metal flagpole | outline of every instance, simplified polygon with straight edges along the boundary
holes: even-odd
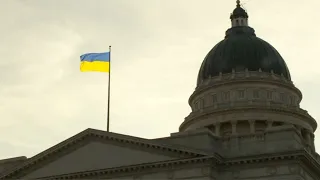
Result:
[[[110,116],[110,87],[111,71],[111,46],[109,46],[109,68],[108,83],[108,102],[107,107],[108,105],[108,109],[107,112],[108,110],[107,119],[107,132],[109,132]]]

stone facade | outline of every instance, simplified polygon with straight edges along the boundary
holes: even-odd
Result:
[[[284,179],[318,180],[320,176],[320,156],[305,144],[305,139],[294,125],[283,125],[269,128],[266,132],[247,134],[241,134],[225,137],[218,136],[207,128],[174,133],[169,137],[154,139],[144,139],[89,129],[29,159],[19,159],[20,163],[2,172],[0,179],[92,179],[98,178],[115,179],[192,179],[225,180],[249,179],[266,180],[273,179],[278,180],[279,178]]]

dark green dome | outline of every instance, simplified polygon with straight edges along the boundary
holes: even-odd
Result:
[[[208,77],[218,76],[220,72],[223,73],[231,73],[233,68],[237,72],[247,69],[250,71],[257,71],[260,69],[264,72],[270,72],[273,70],[274,74],[283,75],[286,79],[291,80],[289,71],[285,62],[281,56],[274,47],[265,41],[255,36],[254,29],[247,26],[238,26],[228,29],[226,33],[225,39],[220,42],[212,48],[205,58],[201,66],[198,76],[198,86],[201,81],[210,78]]]

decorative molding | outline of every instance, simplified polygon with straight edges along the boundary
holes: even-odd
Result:
[[[242,81],[240,82],[247,81],[254,81],[252,80],[261,81],[267,81],[275,83],[278,83],[284,86],[290,86],[291,88],[294,87],[293,82],[284,80],[281,76],[274,74],[266,72],[249,71],[247,72],[238,72],[234,73],[234,78],[230,78],[232,77],[232,73],[219,74],[219,76],[215,76],[203,81],[197,86],[196,90],[204,88],[206,88],[206,86],[211,85],[211,84],[216,86],[225,84],[229,82]]]
[[[140,172],[147,172],[153,169],[154,170],[160,171],[167,169],[173,169],[177,168],[181,165],[193,164],[200,163],[209,163],[212,167],[221,166],[227,166],[249,164],[259,163],[271,161],[282,160],[293,160],[291,159],[301,160],[302,163],[312,164],[313,166],[314,172],[320,175],[320,164],[313,159],[308,152],[299,150],[301,151],[294,151],[281,154],[271,154],[252,156],[245,158],[237,159],[239,158],[222,161],[222,159],[216,156],[210,156],[198,158],[194,158],[179,160],[173,160],[164,162],[160,162],[129,166],[99,170],[83,172],[55,176],[45,177],[41,177],[41,179],[53,180],[56,179],[76,179],[85,178],[106,177],[110,178],[119,176],[119,175],[123,176],[127,173]],[[0,178],[1,179],[9,179],[16,178],[18,177],[8,176]],[[290,170],[294,172],[298,169],[292,166]]]
[[[204,109],[203,113],[195,113],[197,112],[190,113],[190,115],[185,118],[185,120],[180,126],[179,131],[183,131],[187,128],[192,124],[199,121],[199,119],[204,119],[219,115],[230,114],[244,111],[251,112],[263,111],[265,113],[272,113],[281,115],[285,116],[289,116],[301,119],[304,119],[314,130],[317,126],[317,124],[314,118],[312,118],[305,110],[299,109],[297,112],[296,109],[284,108],[280,106],[269,106],[271,107],[257,106],[253,105],[251,106],[239,107],[214,109],[210,108]]]
[[[41,179],[76,179],[85,178],[106,177],[104,178],[124,176],[125,174],[153,172],[156,171],[167,171],[169,168],[171,172],[183,165],[184,166],[194,164],[210,164],[211,167],[227,167],[235,165],[237,166],[247,164],[262,163],[270,161],[297,160],[301,160],[301,162],[309,165],[310,164],[314,171],[320,175],[320,165],[318,161],[316,161],[314,157],[306,151],[294,151],[283,153],[279,153],[260,155],[244,157],[240,158],[228,159],[223,160],[222,158],[216,155],[197,158],[181,159],[177,160],[173,160],[162,162],[158,162],[142,164],[112,168],[83,172],[73,173],[69,174],[46,177],[41,177]],[[12,174],[0,177],[0,179],[17,179],[24,175],[24,173],[19,173],[17,174]],[[290,166],[289,169],[290,172],[300,172],[299,166]],[[271,169],[267,171],[274,174],[274,170]]]
[[[127,144],[144,148],[149,148],[157,151],[161,151],[172,154],[182,155],[186,157],[198,157],[205,156],[205,153],[198,153],[194,151],[183,148],[178,147],[174,147],[171,145],[161,145],[150,141],[146,139],[134,137],[118,134],[97,130],[93,129],[88,129],[52,147],[29,159],[22,163],[18,166],[13,169],[9,169],[0,175],[0,179],[13,176],[22,172],[29,172],[27,171],[33,169],[37,166],[41,166],[46,162],[50,162],[54,158],[59,157],[70,150],[73,150],[73,147],[90,140],[93,138],[97,138],[101,140],[107,140],[115,142],[122,144]]]
[[[179,160],[172,160],[163,162],[159,162],[143,164],[127,166],[114,168],[110,168],[106,169],[90,171],[67,174],[54,176],[44,177],[40,177],[40,179],[52,180],[57,179],[78,179],[83,178],[90,179],[96,177],[116,177],[120,175],[122,175],[122,176],[127,173],[138,172],[143,173],[141,172],[146,172],[154,170],[161,171],[167,171],[167,175],[168,179],[170,177],[174,178],[173,168],[175,168],[181,165],[192,164],[201,163],[199,164],[208,163],[214,166],[221,163],[221,161],[219,157],[215,156],[206,156],[208,157],[194,158]],[[11,178],[13,177],[1,177],[0,179],[6,179]]]

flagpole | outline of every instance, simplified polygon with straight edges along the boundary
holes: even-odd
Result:
[[[109,46],[109,68],[108,83],[108,102],[107,106],[108,110],[106,111],[108,111],[107,118],[107,132],[109,132],[110,118],[110,88],[111,72],[111,46]]]

